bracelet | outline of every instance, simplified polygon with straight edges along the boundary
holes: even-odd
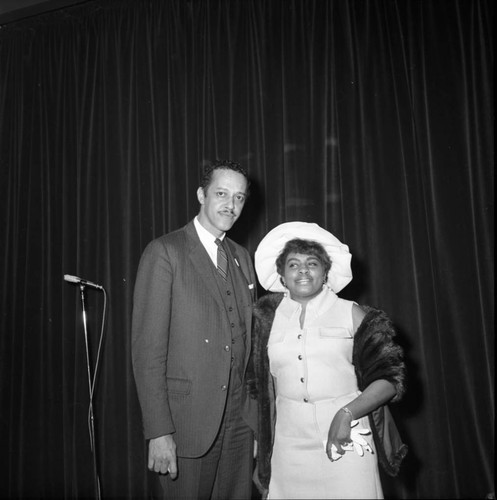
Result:
[[[351,419],[354,420],[354,417],[351,411],[346,407],[342,407],[341,410],[350,415]]]

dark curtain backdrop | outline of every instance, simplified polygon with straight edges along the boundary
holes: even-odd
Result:
[[[185,224],[199,211],[196,196],[200,167],[213,158],[235,158],[247,167],[253,182],[251,199],[231,236],[253,252],[265,233],[281,222],[296,220],[318,222],[351,247],[355,279],[340,296],[385,309],[394,320],[407,356],[409,387],[405,400],[392,408],[410,452],[398,479],[383,478],[387,498],[484,498],[494,490],[493,69],[493,2],[484,0],[208,0],[101,0],[8,24],[0,29],[0,329],[1,496],[16,498],[84,497],[93,495],[92,458],[87,426],[88,384],[79,288],[63,280],[64,274],[75,274],[103,285],[109,295],[103,346],[94,402],[98,465],[103,498],[143,498],[155,492],[154,476],[146,470],[146,452],[130,360],[130,326],[134,280],[141,251],[150,240]],[[90,352],[95,360],[103,313],[103,292],[86,288]]]

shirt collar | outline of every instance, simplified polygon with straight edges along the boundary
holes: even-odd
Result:
[[[330,289],[326,285],[321,292],[307,303],[306,312],[306,317],[318,317],[333,305],[339,297]],[[284,297],[280,304],[279,309],[280,312],[290,319],[295,314],[299,313],[301,309],[301,304],[298,302],[290,298],[289,294]]]
[[[202,244],[206,250],[215,265],[217,261],[217,246],[215,242],[216,238],[215,236],[211,234],[208,230],[204,228],[198,220],[198,215],[193,220],[196,231]],[[226,235],[224,233],[219,239],[222,241]]]
[[[206,229],[202,225],[199,221],[197,215],[194,219],[194,224],[198,234],[201,239],[205,239],[205,240],[214,242],[217,238],[213,235]],[[226,235],[225,233],[224,233],[223,235],[219,237],[219,238],[222,242]]]

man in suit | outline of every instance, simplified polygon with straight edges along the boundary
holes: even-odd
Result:
[[[166,498],[202,498],[251,499],[254,434],[249,426],[251,399],[247,396],[243,379],[249,356],[252,306],[255,299],[256,281],[251,259],[247,250],[225,236],[241,214],[248,192],[248,179],[245,171],[235,162],[222,160],[213,163],[206,171],[197,193],[200,209],[197,217],[182,228],[158,238],[148,244],[141,258],[135,284],[132,329],[132,353],[134,374],[142,413],[145,439],[149,440],[148,468],[158,473]]]

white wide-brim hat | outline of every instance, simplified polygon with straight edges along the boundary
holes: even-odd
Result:
[[[352,280],[351,257],[348,246],[342,243],[332,234],[315,223],[294,221],[283,223],[273,229],[262,239],[257,248],[254,255],[255,267],[259,282],[264,289],[273,292],[282,292],[286,290],[281,283],[280,276],[277,272],[276,263],[277,258],[288,241],[296,238],[315,241],[321,244],[328,254],[332,262],[326,285],[336,293],[343,289]]]

